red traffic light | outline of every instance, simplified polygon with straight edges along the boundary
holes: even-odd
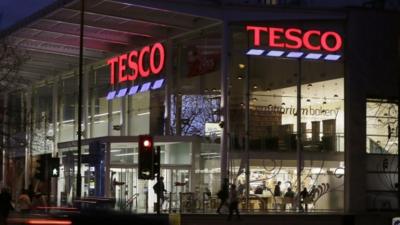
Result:
[[[138,150],[139,151],[138,158],[139,156],[138,165],[138,178],[141,179],[154,179],[154,175],[153,162],[154,158],[153,139],[151,135],[140,135],[139,137]]]
[[[150,148],[152,144],[151,141],[152,140],[147,140],[147,139],[143,141],[143,146],[147,148]]]

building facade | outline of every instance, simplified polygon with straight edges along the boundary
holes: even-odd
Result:
[[[155,180],[138,180],[138,135],[150,134],[161,149],[161,169],[168,194],[164,209],[177,209],[187,212],[215,210],[217,203],[216,195],[224,177],[239,186],[244,200],[240,207],[252,211],[274,210],[278,212],[297,208],[294,200],[284,196],[290,187],[297,194],[305,187],[310,194],[309,207],[316,212],[325,211],[354,212],[399,208],[398,170],[399,66],[399,17],[396,13],[366,9],[305,9],[263,5],[218,5],[189,2],[177,5],[160,1],[124,1],[86,2],[83,43],[83,73],[78,73],[79,46],[80,2],[71,1],[62,6],[52,6],[52,13],[43,12],[31,22],[4,33],[3,38],[25,58],[15,73],[20,80],[15,88],[3,95],[4,112],[2,120],[3,140],[3,183],[18,193],[20,188],[33,184],[38,192],[49,193],[54,204],[65,205],[72,204],[76,194],[78,129],[82,128],[82,196],[115,197],[119,208],[129,207],[140,212],[153,210]],[[35,178],[37,159],[45,154],[61,158],[60,177],[41,180]],[[78,123],[79,95],[82,96],[82,124]],[[273,195],[279,181],[282,195]],[[82,93],[78,89],[80,74],[82,79]]]

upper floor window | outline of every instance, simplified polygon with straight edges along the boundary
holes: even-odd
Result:
[[[378,154],[397,154],[398,152],[398,109],[398,104],[396,103],[381,99],[370,99],[367,101],[366,116],[366,121],[367,153]]]

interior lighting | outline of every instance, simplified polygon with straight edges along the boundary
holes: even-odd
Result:
[[[256,89],[259,87],[256,85],[254,85],[253,88]]]
[[[116,92],[117,91],[110,91],[107,95],[107,100],[111,100],[115,98]]]
[[[249,55],[253,55],[258,56],[263,54],[264,52],[264,50],[258,49],[249,49],[246,54]]]
[[[148,83],[144,83],[141,87],[140,91],[138,92],[145,92],[149,90],[151,83],[152,82],[146,82]]]
[[[289,52],[287,55],[288,58],[299,58],[305,53],[301,52]]]
[[[122,88],[124,89],[120,89],[118,92],[117,96],[115,97],[119,97],[117,98],[125,96],[126,93],[128,89],[126,88]]]
[[[305,57],[305,59],[312,59],[317,60],[315,59],[320,59],[322,55],[321,53],[308,53]]]
[[[246,68],[245,67],[245,65],[243,64],[239,64],[239,68],[242,69]]]
[[[165,79],[158,79],[160,80],[156,80],[153,84],[151,88],[153,90],[160,88],[161,88],[162,84],[163,86],[164,80]]]
[[[243,78],[243,76],[242,75],[238,75],[237,78],[238,80],[242,80]]]
[[[138,113],[137,116],[141,116],[150,114],[150,112],[144,112],[142,113]]]
[[[272,51],[270,51],[266,54],[267,56],[276,57],[281,57],[284,53],[284,51],[270,50]]]
[[[336,61],[340,59],[341,57],[341,55],[333,54],[329,54],[324,57],[325,60]]]
[[[128,95],[132,95],[136,94],[139,88],[139,86],[137,85],[133,86],[132,86],[129,91]]]

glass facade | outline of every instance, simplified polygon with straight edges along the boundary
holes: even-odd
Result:
[[[287,206],[292,208],[295,200],[284,196],[289,189],[298,194],[298,182],[297,171],[300,165],[301,170],[300,183],[302,191],[305,187],[310,195],[308,201],[308,208],[314,210],[343,210],[344,205],[344,66],[342,62],[333,62],[321,60],[313,60],[301,58],[291,58],[264,55],[260,56],[246,56],[246,52],[252,48],[253,38],[246,30],[245,25],[232,26],[232,54],[230,78],[230,126],[232,159],[231,164],[232,179],[239,184],[246,183],[246,159],[249,154],[249,185],[250,203],[250,208],[257,209],[267,208],[272,209],[281,209]],[[332,29],[340,31],[341,27],[334,24],[317,25],[312,23],[303,23],[298,27],[316,27],[321,30]],[[298,130],[301,134],[301,162],[296,154]],[[285,27],[289,25],[296,28],[296,23],[267,23],[272,27]],[[297,108],[297,96],[301,96],[301,110]],[[273,193],[280,181],[280,194]],[[268,40],[267,36],[262,34],[260,38],[262,46],[264,40]],[[249,133],[249,137],[246,141],[246,128]],[[311,38],[311,43],[315,44],[317,40]],[[300,128],[297,120],[300,115]]]
[[[121,83],[110,84],[110,67],[105,60],[93,65],[86,65],[84,72],[83,129],[82,196],[103,196],[115,198],[119,209],[129,208],[138,211],[153,210],[156,197],[152,188],[155,182],[138,180],[138,154],[137,135],[150,134],[155,137],[155,144],[161,148],[161,169],[168,195],[163,210],[181,210],[185,212],[214,211],[218,205],[216,194],[220,190],[221,170],[222,109],[221,73],[223,65],[222,54],[222,25],[220,24],[171,38],[162,43],[166,50],[166,63],[160,73]],[[229,32],[227,87],[228,135],[228,161],[230,182],[242,187],[240,208],[253,212],[267,210],[283,211],[297,209],[295,198],[284,195],[291,189],[297,196],[305,187],[309,195],[305,203],[310,211],[344,211],[345,143],[345,69],[343,61],[316,60],[273,56],[250,56],[246,54],[254,41],[243,24],[230,24]],[[76,191],[77,157],[76,145],[78,126],[78,75],[71,73],[33,87],[31,94],[32,138],[32,154],[57,153],[61,160],[61,175],[58,180],[57,195],[59,204],[71,203]],[[367,104],[367,153],[397,154],[398,106],[394,103],[371,100]],[[345,32],[341,22],[272,22],[270,26],[309,28]],[[162,79],[163,85],[159,88],[154,88],[154,83]],[[150,67],[150,61],[144,60],[144,67]],[[280,193],[276,195],[275,190],[280,184]],[[311,45],[318,41],[311,37]],[[261,34],[261,40],[269,39]],[[247,191],[250,199],[246,203]],[[96,148],[92,143],[100,143]],[[210,190],[211,196],[205,195]]]

